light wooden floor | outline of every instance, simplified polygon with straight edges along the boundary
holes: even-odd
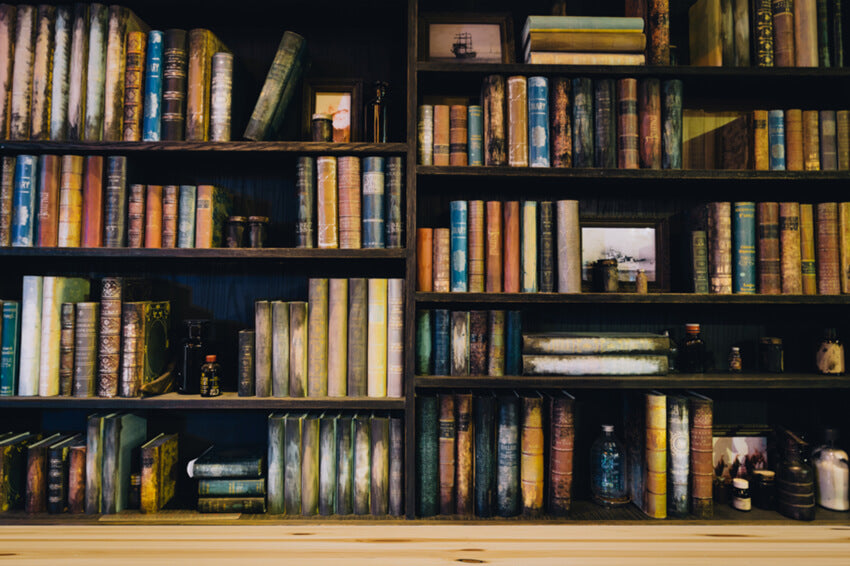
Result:
[[[516,525],[407,525],[309,524],[228,526],[86,525],[0,526],[0,562],[33,565],[128,566],[158,564],[201,564],[205,566],[262,564],[403,566],[462,564],[483,564],[531,566],[557,564],[574,566],[593,565],[705,566],[764,564],[778,566],[850,565],[850,526],[733,526],[653,525],[630,526]]]

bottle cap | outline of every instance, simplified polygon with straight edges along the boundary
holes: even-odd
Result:
[[[614,425],[607,424],[603,424],[602,427],[603,432],[607,432],[610,433],[614,431]]]
[[[686,332],[691,333],[699,333],[700,331],[700,327],[699,323],[686,323]]]
[[[762,481],[773,481],[775,477],[775,472],[771,470],[753,470],[754,478],[760,479]]]
[[[747,489],[749,488],[749,484],[748,480],[744,478],[739,478],[737,477],[733,479],[733,487],[737,489]]]
[[[209,354],[211,355],[206,355],[205,360],[207,363],[216,362],[217,358],[215,354]]]
[[[730,349],[734,352],[740,352],[740,347],[734,346]]]
[[[322,113],[316,113],[312,115],[312,120],[325,120],[332,121],[333,117],[333,115],[332,114]]]

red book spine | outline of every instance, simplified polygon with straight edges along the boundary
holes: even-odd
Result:
[[[416,241],[417,249],[417,290],[420,292],[431,292],[433,289],[433,228],[417,228],[417,237]]]
[[[836,202],[817,203],[816,219],[817,277],[818,293],[824,295],[840,294],[840,274],[838,220],[838,206]]]
[[[102,190],[103,168],[103,156],[93,155],[85,158],[83,185],[83,205],[82,236],[81,247],[102,247],[103,231],[103,195]]]
[[[638,99],[640,128],[640,164],[642,168],[661,169],[661,118],[660,95],[660,79],[649,78],[639,81]]]
[[[502,292],[503,256],[502,203],[498,201],[487,201],[486,206],[486,254],[485,267],[486,271],[485,286],[485,292]]]
[[[161,248],[175,248],[177,239],[178,204],[179,196],[179,185],[167,185],[163,187],[162,200],[162,235]]]
[[[146,215],[145,200],[146,186],[141,184],[131,184],[129,188],[128,201],[128,205],[127,244],[129,248],[140,248],[144,246],[145,222],[145,213]]]
[[[56,247],[58,242],[59,207],[60,167],[60,157],[55,155],[40,155],[38,166],[38,193],[39,197],[38,220],[38,230],[37,247]]]
[[[144,239],[146,248],[162,248],[162,220],[163,214],[162,203],[163,187],[160,185],[148,185],[146,194],[145,231],[145,235]]]
[[[504,292],[511,293],[518,293],[520,290],[520,205],[519,201],[509,201],[504,203],[504,227],[503,231],[504,235],[504,267],[503,271],[504,275]]]
[[[785,113],[786,147],[786,168],[790,171],[802,171],[804,168],[804,154],[802,112],[800,109],[787,109]]]
[[[468,201],[468,292],[484,292],[485,288],[485,243],[484,202],[480,200]]]

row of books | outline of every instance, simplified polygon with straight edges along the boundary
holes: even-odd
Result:
[[[551,292],[574,293],[581,292],[581,238],[579,218],[579,204],[578,200],[544,201],[473,201],[451,201],[451,228],[417,228],[417,290],[424,292]]]
[[[586,77],[509,76],[491,75],[484,78],[480,106],[421,105],[419,109],[418,128],[418,158],[421,165],[463,165],[600,168],[640,169],[682,169],[682,109],[683,85],[679,79],[661,80],[654,78],[593,79]]]
[[[699,0],[689,8],[689,30],[690,64],[696,66],[823,67],[844,67],[842,1],[819,2],[815,0],[795,0],[791,2],[760,0],[751,3],[745,0]]]
[[[663,375],[668,373],[671,344],[668,335],[645,333],[565,332],[547,332],[543,333],[523,333],[522,338],[522,375]]]
[[[275,301],[261,300],[255,302],[255,330],[242,330],[239,335],[238,392],[240,396],[341,397],[403,397],[404,308],[403,279],[361,278],[343,279],[311,278],[308,282],[308,301]]]
[[[131,10],[124,6],[78,3],[73,5],[4,5],[0,16],[0,39],[3,74],[0,79],[0,137],[15,140],[129,141],[189,140],[194,141],[226,141],[230,139],[230,125],[233,54],[209,29],[154,31]]]
[[[523,27],[521,37],[525,63],[559,64],[616,65],[644,65],[646,61],[645,50],[647,46],[643,17],[598,17],[529,15]]]
[[[404,514],[404,430],[402,417],[376,413],[272,413],[268,419],[268,513],[292,515],[347,515],[400,516]]]
[[[232,207],[232,195],[223,188],[213,185],[127,185],[125,156],[32,155],[2,156],[2,178],[0,182],[0,246],[26,247],[148,247],[211,248],[221,246],[224,223]]]
[[[416,312],[416,375],[489,376],[521,375],[521,312],[500,310],[451,311],[447,309],[421,309]]]
[[[62,395],[80,397],[135,397],[145,393],[154,393],[167,366],[168,334],[171,306],[169,301],[152,301],[150,286],[144,282],[111,277],[102,279],[100,301],[89,301],[90,281],[83,278],[47,276],[23,276],[22,301],[3,301],[2,350],[0,357],[0,396],[51,396]]]
[[[231,512],[254,513],[265,513],[266,509],[265,495],[266,491],[265,459],[261,449],[250,446],[242,446],[231,448],[225,448],[219,445],[212,445],[197,458],[190,461],[187,466],[187,476],[198,480],[198,490],[197,511],[204,513]]]
[[[297,193],[296,248],[339,248],[343,249],[376,248],[402,248],[402,204],[403,170],[401,157],[366,157],[362,159],[356,156],[321,156],[316,158],[304,156],[297,160]]]

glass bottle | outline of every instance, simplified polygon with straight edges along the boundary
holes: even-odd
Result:
[[[781,514],[793,519],[808,521],[814,520],[815,510],[814,477],[812,468],[803,461],[803,451],[806,443],[791,432],[786,431],[782,461],[777,474],[777,507]]]
[[[697,323],[688,323],[686,326],[686,335],[681,348],[681,370],[686,373],[703,373],[705,370],[704,359],[705,361],[705,345],[700,332],[700,325]]]
[[[816,364],[818,372],[825,374],[843,374],[845,370],[845,361],[843,344],[838,340],[835,328],[827,328],[816,354]]]
[[[200,383],[201,369],[204,358],[204,343],[203,333],[206,320],[185,320],[187,336],[183,341],[182,348],[183,357],[178,382],[178,392],[182,394],[198,394],[200,390]]]
[[[608,507],[617,506],[626,504],[630,500],[627,491],[625,454],[622,446],[614,435],[614,425],[602,425],[602,433],[594,442],[591,449],[591,488],[593,499],[596,503]]]
[[[366,117],[367,122],[366,127],[367,141],[375,143],[386,143],[387,139],[387,107],[386,98],[388,83],[384,81],[376,81],[374,85],[375,92],[374,96],[369,102],[367,106]]]
[[[221,395],[220,384],[220,366],[216,360],[216,355],[207,355],[205,359],[206,361],[201,368],[200,387],[200,395],[203,397],[212,397]]]
[[[846,452],[835,445],[839,437],[837,429],[825,429],[824,434],[824,443],[815,449],[812,455],[812,462],[815,474],[816,484],[816,498],[817,504],[825,508],[837,511],[846,511],[850,509],[850,470],[848,466],[848,456]]]
[[[728,368],[729,372],[736,373],[741,373],[742,369],[742,359],[740,351],[740,347],[735,346],[731,347],[728,359]]]
[[[679,368],[677,368],[679,351],[678,346],[673,339],[669,330],[664,330],[663,335],[669,339],[668,364],[668,372],[672,373],[676,372]]]

